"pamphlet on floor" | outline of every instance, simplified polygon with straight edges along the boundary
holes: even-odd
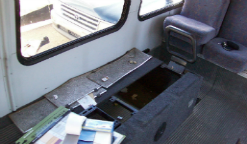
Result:
[[[93,119],[89,119],[83,116],[80,116],[72,112],[70,114],[65,117],[59,122],[36,142],[36,144],[120,144],[126,136],[120,134],[116,132],[114,132],[114,122],[98,120]]]

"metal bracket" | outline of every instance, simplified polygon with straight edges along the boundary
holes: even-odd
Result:
[[[114,123],[114,129],[118,128],[121,124],[118,120],[115,119],[99,108],[95,106],[91,106],[91,107],[85,110],[78,114],[84,116],[91,118],[89,117],[92,116],[94,114],[98,114],[104,118],[109,121],[113,121]]]
[[[186,66],[187,64],[187,62],[177,57],[173,56],[171,57],[171,61],[173,61],[183,66]]]
[[[133,115],[137,113],[138,111],[138,110],[126,103],[118,98],[114,96],[112,96],[109,100],[114,103],[115,102],[119,104],[128,110],[132,112],[131,116],[132,115]]]

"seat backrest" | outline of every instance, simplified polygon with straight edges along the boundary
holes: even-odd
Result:
[[[217,34],[218,33],[225,15],[230,2],[230,0],[185,0],[184,5],[181,12],[181,15],[185,16],[192,19],[199,21],[208,25],[216,29]]]
[[[229,7],[222,25],[221,29],[219,33],[219,37],[238,42],[247,47],[247,0],[231,0]]]

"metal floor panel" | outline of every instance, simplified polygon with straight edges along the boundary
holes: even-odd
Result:
[[[133,71],[141,66],[146,62],[152,58],[153,57],[142,52],[135,48],[128,52],[123,56],[117,60],[98,69],[96,72],[89,75],[88,78],[93,81],[97,83],[105,88],[108,88],[122,78]],[[105,81],[101,80],[106,77],[108,77],[109,78]]]
[[[49,93],[44,96],[51,102],[57,106],[64,106],[73,104],[73,103],[82,98],[86,95],[91,93],[94,92],[95,89],[99,89],[101,86],[92,81],[87,78],[88,73],[87,73],[71,79],[66,82],[59,87],[55,89]],[[57,96],[57,98],[53,97],[56,96]]]
[[[105,88],[100,88],[97,92],[93,92],[93,95],[97,97],[99,97],[107,91],[108,90],[103,89]],[[75,108],[81,105],[80,104],[77,100],[76,102],[75,102],[69,106],[72,108]]]
[[[9,115],[9,116],[16,126],[24,133],[31,128],[37,124],[42,120],[56,109],[56,106],[51,103],[46,99],[43,99],[31,105],[13,113]]]

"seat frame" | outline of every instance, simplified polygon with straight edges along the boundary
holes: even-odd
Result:
[[[197,56],[197,52],[196,47],[197,43],[195,37],[190,33],[184,30],[183,30],[171,25],[170,25],[165,28],[165,35],[166,45],[168,52],[183,59],[184,60],[189,61],[187,62],[194,63],[196,60]],[[169,42],[170,40],[170,35],[171,37],[170,33],[173,32],[174,32],[184,36],[190,39],[191,40],[192,48],[192,52],[193,58],[189,58],[177,52],[171,50]]]

